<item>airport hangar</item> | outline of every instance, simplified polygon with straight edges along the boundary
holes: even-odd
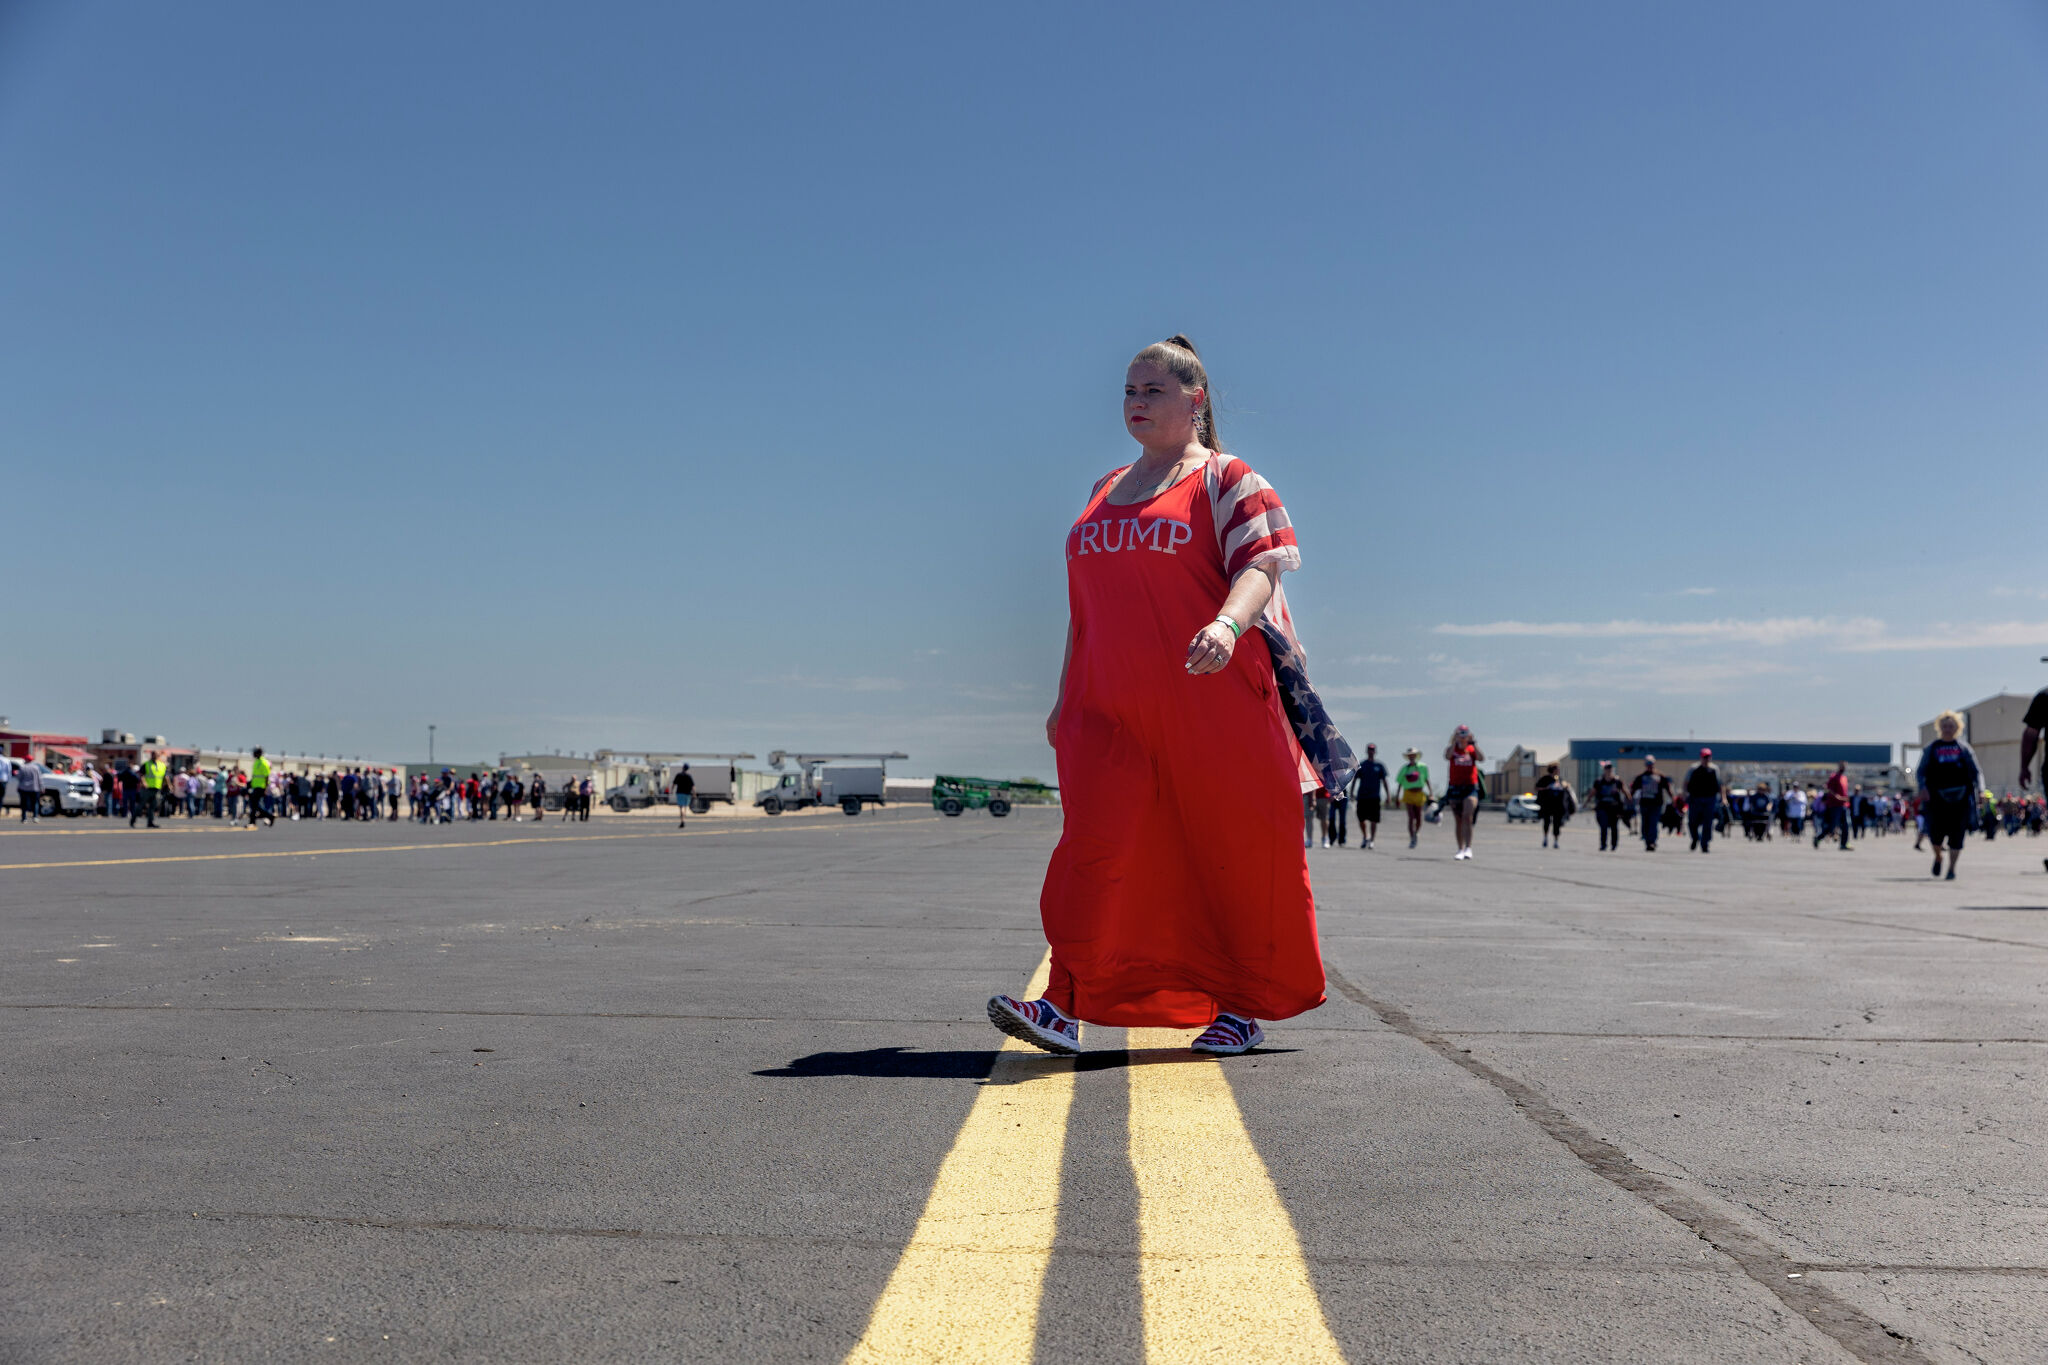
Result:
[[[1770,781],[1775,791],[1788,781],[1817,785],[1841,763],[1847,766],[1852,782],[1892,789],[1909,780],[1894,764],[1894,747],[1888,743],[1761,741],[1602,739],[1569,740],[1565,770],[1579,791],[1585,791],[1599,776],[1601,761],[1613,761],[1617,775],[1629,782],[1643,770],[1645,757],[1655,757],[1658,768],[1676,782],[1697,762],[1701,748],[1711,748],[1714,762],[1730,785],[1745,786],[1759,778]]]

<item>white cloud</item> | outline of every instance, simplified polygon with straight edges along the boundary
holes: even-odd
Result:
[[[1710,586],[1706,587],[1689,587],[1679,590],[1677,595],[1684,596],[1711,596],[1718,592],[1716,588]]]
[[[1020,681],[1001,686],[966,684],[957,685],[952,689],[955,694],[973,700],[1013,704],[1028,699],[1035,693],[1042,691],[1050,702],[1051,686],[1042,683]]]
[[[1368,654],[1350,656],[1343,662],[1353,665],[1388,664],[1398,664],[1402,662],[1401,657],[1382,654],[1370,653]]]
[[[1894,651],[1921,651],[1996,647],[2003,648],[2048,646],[2048,622],[2013,622],[1940,627],[1933,631],[1910,635],[1890,636],[1844,643],[1843,649],[1859,652]]]
[[[1863,640],[1881,637],[1887,626],[1874,618],[1829,618],[1797,617],[1754,620],[1729,619],[1689,622],[1659,622],[1620,618],[1602,622],[1526,622],[1509,620],[1467,625],[1445,623],[1432,628],[1436,634],[1466,637],[1501,637],[1575,639],[1665,638],[1687,640],[1716,640],[1775,646],[1804,639]]]
[[[1433,680],[1441,684],[1454,686],[1476,684],[1488,681],[1494,676],[1496,670],[1488,666],[1474,664],[1440,655],[1432,655],[1430,674]]]
[[[2012,648],[2048,646],[2048,622],[2015,621],[1949,625],[1910,634],[1894,634],[1887,622],[1869,617],[1836,618],[1794,617],[1747,620],[1727,618],[1690,622],[1661,622],[1622,618],[1598,622],[1527,622],[1510,620],[1466,625],[1446,623],[1434,627],[1432,633],[1469,638],[1597,639],[1659,639],[1683,642],[1721,642],[1777,647],[1809,640],[1848,652],[1926,651],[1977,648]]]
[[[1393,688],[1368,684],[1353,685],[1320,686],[1315,690],[1322,699],[1363,700],[1400,698],[1428,695],[1429,689],[1409,688]]]
[[[854,692],[894,692],[904,690],[910,685],[903,679],[869,676],[835,677],[809,675],[793,670],[786,674],[776,675],[763,681],[812,689]]]

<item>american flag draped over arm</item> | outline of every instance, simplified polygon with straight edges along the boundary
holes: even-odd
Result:
[[[1308,678],[1306,654],[1296,634],[1277,575],[1300,567],[1300,553],[1287,511],[1272,486],[1240,459],[1220,451],[1209,460],[1204,477],[1227,579],[1233,583],[1248,568],[1271,563],[1276,571],[1274,591],[1257,624],[1269,643],[1282,702],[1304,759],[1304,790],[1318,783],[1334,794],[1346,790],[1357,769],[1357,758],[1334,724]]]

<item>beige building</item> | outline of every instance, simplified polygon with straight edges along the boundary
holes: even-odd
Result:
[[[2033,699],[2029,696],[2001,692],[1967,707],[1957,708],[1965,719],[1963,737],[1977,756],[1987,789],[1997,794],[2017,793],[2023,718]],[[1921,750],[1936,738],[1935,722],[1931,719],[1919,727]],[[1919,755],[1914,754],[1911,761],[1917,766]]]
[[[265,757],[270,763],[273,774],[314,776],[322,773],[375,772],[384,775],[396,774],[402,781],[408,773],[405,765],[358,757],[275,753],[266,749]],[[193,751],[193,766],[207,770],[223,767],[250,772],[254,752],[201,748]]]
[[[249,773],[253,759],[253,751],[172,745],[162,735],[141,735],[106,728],[100,741],[90,746],[92,756],[102,771],[111,771],[120,766],[139,767],[152,752],[158,755],[173,772],[193,768],[208,771],[223,768]],[[355,770],[406,775],[405,765],[353,756],[287,754],[266,750],[273,772],[282,775],[314,774]]]
[[[1561,762],[1562,755],[1545,757],[1537,751],[1517,744],[1507,757],[1496,761],[1494,773],[1489,782],[1489,798],[1502,801],[1514,796],[1533,792],[1536,782],[1550,762]]]
[[[647,765],[604,756],[551,753],[545,754],[500,755],[497,768],[513,772],[524,781],[530,780],[528,774],[539,773],[551,788],[558,790],[568,781],[590,780],[594,795],[600,798],[612,787],[625,784],[632,773],[649,771]]]

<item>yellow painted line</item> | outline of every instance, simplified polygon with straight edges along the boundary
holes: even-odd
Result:
[[[490,840],[467,840],[442,843],[371,846],[348,848],[317,848],[195,855],[164,855],[140,857],[0,864],[0,870],[89,867],[300,857],[416,851],[452,851],[533,843],[588,842],[645,839],[683,840],[727,834],[766,833],[772,828],[791,829],[842,828],[820,821],[759,826],[750,830],[674,830],[625,834],[540,835]]]
[[[1200,1360],[1342,1363],[1345,1357],[1331,1334],[1301,1250],[1293,1223],[1251,1138],[1220,1063],[1205,1059],[1147,1062],[1134,1055],[1129,1067],[1130,1157],[1139,1193],[1140,1287],[1148,1363],[1171,1365]],[[1133,1029],[1130,1049],[1185,1048],[1192,1031]]]
[[[1014,1040],[1006,1040],[989,1077],[945,1159],[910,1240],[847,1362],[856,1363],[1029,1361],[1033,1356],[1042,1286],[1054,1242],[1065,1132],[1074,1089],[1074,1062],[1045,1054]],[[1049,952],[1025,992],[1027,997],[1043,993],[1049,972]]]

